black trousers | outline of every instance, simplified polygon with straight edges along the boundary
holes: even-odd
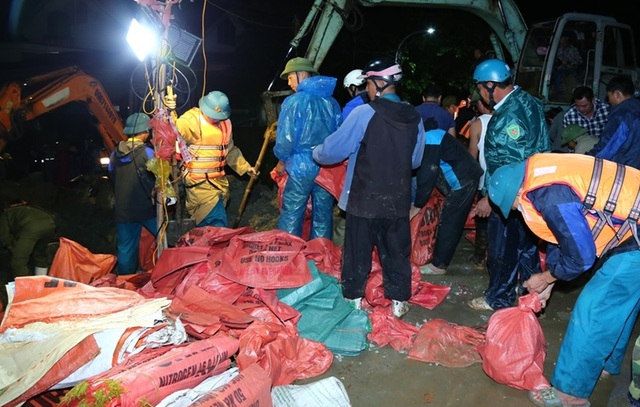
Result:
[[[388,219],[371,219],[356,216],[346,212],[346,220],[345,239],[343,249],[343,258],[341,279],[344,297],[350,299],[364,297],[366,283],[372,267],[372,256],[374,247],[377,248],[383,274],[383,282],[385,297],[400,301],[407,301],[411,296],[411,266],[410,262],[411,244],[409,220],[408,214],[404,217]]]

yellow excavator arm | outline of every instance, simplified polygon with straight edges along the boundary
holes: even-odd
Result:
[[[0,91],[0,152],[8,140],[19,135],[23,123],[71,102],[85,102],[89,110],[97,120],[96,127],[102,137],[106,149],[110,152],[114,149],[118,142],[126,139],[122,132],[123,128],[122,121],[100,82],[79,69],[75,65],[49,73],[29,78],[24,84],[14,83],[7,84]],[[48,82],[41,88],[27,97],[21,97],[24,87],[44,82]]]

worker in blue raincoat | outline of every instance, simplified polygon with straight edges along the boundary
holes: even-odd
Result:
[[[277,228],[301,237],[305,211],[310,196],[312,204],[312,221],[310,239],[321,237],[331,239],[332,235],[333,211],[334,199],[330,193],[314,182],[320,167],[312,158],[312,151],[318,145],[324,142],[325,138],[339,127],[342,121],[342,112],[339,104],[332,96],[338,79],[319,75],[309,60],[300,57],[289,60],[280,77],[287,80],[289,85],[295,92],[284,100],[279,117],[274,152],[279,161],[274,170],[279,175],[287,174],[288,178],[283,194],[282,206]]]

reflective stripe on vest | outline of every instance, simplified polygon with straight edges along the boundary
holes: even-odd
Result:
[[[189,146],[189,151],[193,157],[192,161],[186,164],[186,170],[192,179],[208,179],[217,178],[225,174],[224,169],[231,136],[232,126],[229,120],[221,121],[215,124],[211,124],[200,114],[200,132],[201,136],[200,141]]]
[[[640,246],[640,241],[637,236],[637,221],[640,216],[640,171],[605,160],[598,160],[591,156],[574,154],[535,154],[528,159],[520,202],[521,211],[529,228],[542,239],[557,244],[557,240],[546,224],[541,215],[527,198],[525,194],[538,188],[554,184],[569,186],[583,201],[585,218],[591,228],[598,257],[627,238],[633,235]]]

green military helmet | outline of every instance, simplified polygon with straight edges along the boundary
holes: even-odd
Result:
[[[202,113],[209,118],[215,120],[225,120],[229,118],[231,114],[230,104],[227,95],[219,91],[212,91],[199,100],[199,107]]]
[[[588,130],[580,126],[575,124],[571,124],[563,128],[562,133],[562,145],[566,144],[571,141],[576,139],[579,137],[584,135],[588,133]]]
[[[319,72],[316,69],[308,59],[300,57],[296,57],[288,61],[283,71],[280,76],[281,79],[286,79],[289,73],[302,71],[309,72],[316,74]]]
[[[150,120],[149,116],[143,113],[134,113],[129,116],[126,120],[125,126],[123,130],[123,134],[128,136],[132,136],[138,134],[146,132],[149,130],[149,124]]]

